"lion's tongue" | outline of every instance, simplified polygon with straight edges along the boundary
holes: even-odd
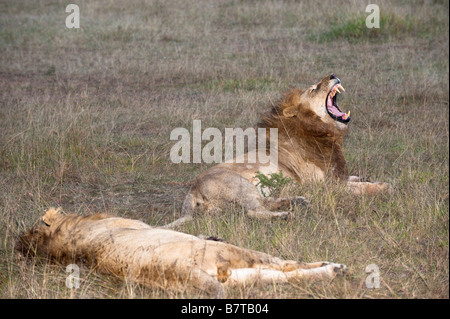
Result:
[[[329,98],[327,102],[327,106],[328,110],[336,116],[339,117],[341,117],[345,115],[346,114],[342,112],[337,109],[333,104],[332,100]]]

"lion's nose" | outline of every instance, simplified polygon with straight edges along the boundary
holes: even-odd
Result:
[[[340,79],[336,77],[334,73],[333,72],[330,76],[330,80],[336,79],[338,84],[339,82],[340,84]]]

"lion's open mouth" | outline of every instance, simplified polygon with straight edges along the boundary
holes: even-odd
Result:
[[[328,94],[326,100],[326,108],[329,115],[334,119],[340,122],[344,123],[348,123],[350,120],[350,111],[347,113],[343,113],[339,108],[336,102],[336,93],[340,93],[339,89],[345,91],[343,87],[342,87],[340,83],[335,84]]]

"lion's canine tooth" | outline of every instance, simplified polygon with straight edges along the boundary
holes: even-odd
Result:
[[[340,93],[341,93],[337,87],[336,86],[335,90]]]
[[[339,84],[338,87],[341,89],[343,89],[341,90],[345,92],[345,90],[342,85]]]
[[[350,117],[351,111],[349,111],[347,115],[349,116],[347,117]]]

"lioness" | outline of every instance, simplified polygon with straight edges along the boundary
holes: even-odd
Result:
[[[188,284],[219,297],[224,295],[224,286],[253,282],[270,283],[282,283],[292,279],[331,279],[346,272],[346,266],[327,262],[305,263],[277,258],[264,253],[242,248],[222,242],[201,239],[192,235],[165,229],[152,227],[140,221],[99,214],[88,216],[80,216],[72,214],[63,214],[60,209],[51,208],[41,217],[41,223],[20,236],[15,248],[25,255],[35,254],[51,258],[63,263],[84,263],[96,271],[114,275],[146,285],[160,285],[167,287]]]
[[[204,172],[197,177],[186,198],[182,209],[183,217],[165,226],[174,227],[181,224],[190,219],[196,211],[209,212],[219,211],[224,202],[235,202],[241,205],[250,217],[265,218],[280,217],[285,218],[291,214],[285,211],[275,211],[289,206],[294,202],[307,202],[303,197],[281,198],[263,198],[255,185],[259,182],[255,177],[259,171],[266,175],[277,173],[280,169],[284,175],[289,177],[300,183],[307,181],[324,181],[327,175],[344,182],[350,191],[356,194],[372,194],[384,191],[390,191],[391,187],[388,183],[372,182],[363,182],[358,176],[349,176],[342,148],[343,140],[347,132],[349,123],[351,119],[350,112],[346,113],[342,112],[336,101],[336,97],[340,90],[344,91],[340,81],[334,74],[330,74],[307,89],[292,89],[274,106],[262,116],[258,127],[265,128],[276,128],[278,132],[278,166],[258,163],[250,163],[246,160],[254,149],[245,154],[243,164],[235,160],[217,165]],[[266,145],[270,145],[270,139],[268,135]]]

